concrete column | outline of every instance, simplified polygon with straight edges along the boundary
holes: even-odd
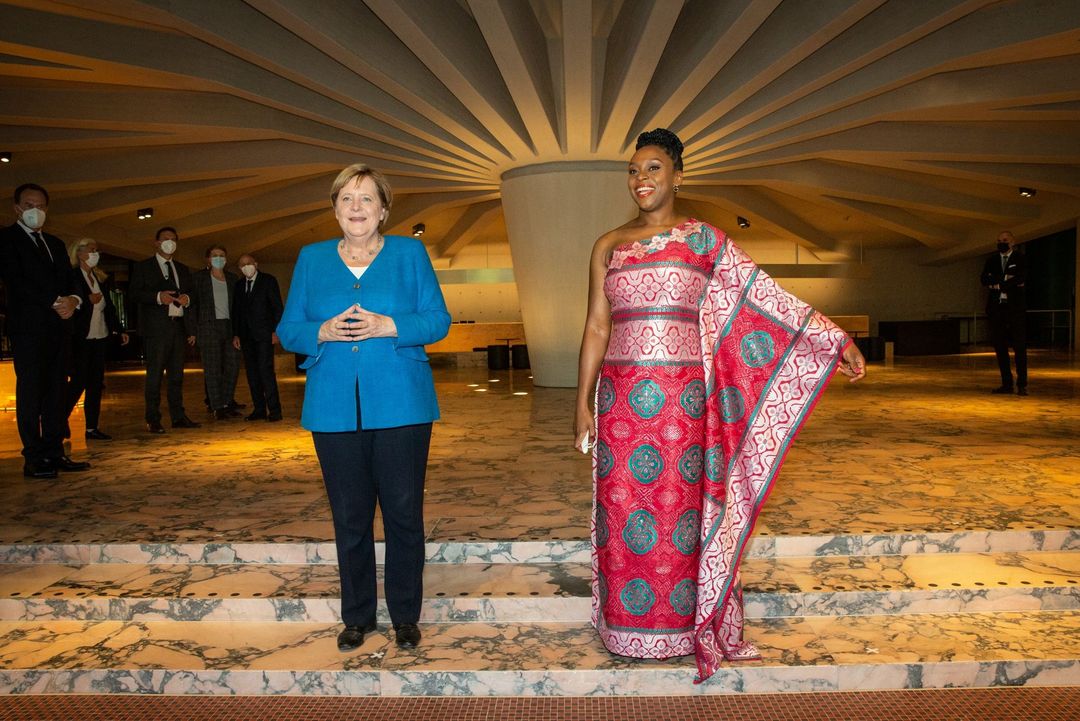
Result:
[[[636,214],[636,205],[628,192],[626,163],[614,161],[548,163],[513,169],[502,175],[502,202],[535,385],[551,387],[575,387],[577,382],[577,358],[587,310],[589,256],[594,242],[602,233],[626,222]]]

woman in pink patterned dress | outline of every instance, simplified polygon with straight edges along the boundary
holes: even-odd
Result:
[[[639,208],[638,217],[598,238],[591,255],[588,315],[580,355],[575,434],[578,448],[594,445],[593,574],[593,621],[607,649],[621,655],[651,659],[696,654],[699,683],[713,674],[722,662],[760,659],[756,648],[743,638],[742,596],[738,568],[746,543],[792,439],[837,369],[855,381],[865,376],[865,360],[843,331],[829,320],[779,287],[716,227],[678,215],[674,203],[682,177],[682,144],[672,131],[658,129],[641,134],[629,166],[628,187]]]

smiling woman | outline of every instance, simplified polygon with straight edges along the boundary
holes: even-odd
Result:
[[[278,334],[284,348],[309,356],[302,366],[307,372],[301,424],[311,431],[332,510],[341,581],[343,630],[338,637],[338,649],[349,652],[363,645],[365,634],[376,629],[376,573],[373,526],[375,503],[382,509],[386,538],[385,592],[399,647],[412,648],[418,644],[424,558],[423,494],[432,423],[440,415],[424,346],[444,338],[451,320],[425,247],[413,237],[384,236],[379,232],[391,209],[392,189],[383,174],[361,163],[344,169],[332,184],[330,200],[343,236],[304,247],[298,259]]]
[[[640,135],[628,168],[628,188],[638,206],[638,217],[598,238],[592,251],[588,313],[580,355],[574,444],[584,452],[594,448],[593,570],[593,621],[606,647],[614,653],[633,657],[662,658],[696,653],[700,682],[711,676],[722,662],[760,659],[755,645],[743,639],[743,612],[738,563],[787,447],[836,368],[856,381],[864,375],[863,357],[839,327],[778,287],[716,227],[676,214],[674,201],[682,179],[682,143],[671,130],[657,129]]]

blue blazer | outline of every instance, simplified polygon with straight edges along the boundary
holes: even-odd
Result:
[[[424,345],[436,342],[448,334],[451,319],[426,249],[415,238],[385,235],[384,246],[358,281],[337,254],[339,238],[307,245],[300,252],[277,333],[284,348],[309,356],[301,366],[308,372],[301,421],[303,428],[316,432],[341,432],[358,430],[356,393],[358,388],[362,429],[377,429],[432,422],[440,417],[433,380]],[[347,309],[353,303],[367,310],[392,317],[398,332],[397,338],[373,338],[357,342],[318,342],[320,324]]]

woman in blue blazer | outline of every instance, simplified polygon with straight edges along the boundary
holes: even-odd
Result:
[[[376,570],[373,529],[375,504],[378,500],[386,530],[385,594],[398,645],[409,649],[418,645],[425,545],[423,514],[424,481],[432,424],[439,416],[433,380],[424,346],[446,337],[451,320],[425,246],[413,238],[379,234],[392,204],[392,191],[384,175],[362,163],[343,169],[331,187],[331,202],[344,236],[304,247],[297,261],[284,312],[276,331],[284,348],[308,356],[302,366],[307,374],[301,425],[312,432],[332,512],[341,583],[343,630],[337,638],[340,651],[359,648],[366,633],[376,630]]]

